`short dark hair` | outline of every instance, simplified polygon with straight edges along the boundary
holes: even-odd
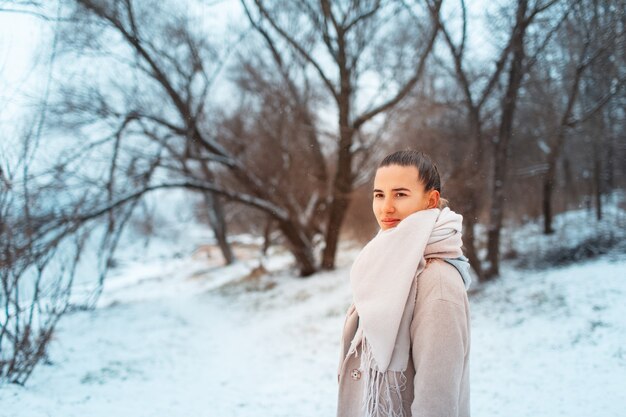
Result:
[[[417,168],[419,177],[418,181],[424,185],[426,191],[432,190],[436,190],[441,194],[441,179],[436,165],[428,154],[412,149],[405,149],[387,155],[380,163],[378,168],[391,165],[408,166],[413,166]],[[438,209],[448,206],[448,201],[440,197]]]

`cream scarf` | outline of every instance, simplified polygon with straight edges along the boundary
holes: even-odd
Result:
[[[350,272],[350,281],[354,302],[359,318],[358,328],[347,355],[354,353],[358,357],[357,346],[362,342],[361,370],[364,374],[363,410],[365,416],[404,416],[401,393],[407,380],[404,373],[408,365],[411,344],[410,327],[415,301],[413,281],[424,270],[427,258],[442,258],[467,264],[463,257],[461,236],[462,216],[446,208],[441,209],[435,208],[418,211],[406,217],[395,227],[385,230],[380,229],[377,234],[357,255]],[[469,285],[468,274],[463,274],[466,290]]]

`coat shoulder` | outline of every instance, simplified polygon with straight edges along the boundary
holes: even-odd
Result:
[[[416,277],[417,285],[417,301],[419,305],[434,300],[445,300],[463,306],[467,303],[467,293],[464,286],[463,278],[457,269],[453,266],[441,259],[436,258],[428,261],[423,271]]]

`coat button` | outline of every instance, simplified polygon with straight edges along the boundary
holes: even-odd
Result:
[[[357,380],[359,380],[361,377],[361,373],[358,369],[354,369],[351,371],[351,375],[352,379]]]

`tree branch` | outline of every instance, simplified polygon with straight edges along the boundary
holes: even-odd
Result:
[[[339,97],[334,85],[333,84],[324,72],[320,65],[305,49],[280,27],[270,15],[268,11],[265,9],[260,0],[254,0],[258,10],[261,14],[270,24],[279,35],[290,45],[308,62],[312,65],[329,91],[337,101],[339,101]],[[243,7],[246,7],[245,0],[241,0]]]
[[[130,201],[141,197],[145,194],[154,190],[172,188],[184,188],[201,191],[207,191],[216,193],[224,196],[232,200],[238,201],[250,206],[255,207],[281,220],[288,220],[288,215],[285,210],[269,202],[247,194],[226,190],[209,183],[199,183],[188,181],[174,183],[165,183],[156,185],[148,186],[116,201],[102,208],[87,214],[82,215],[75,218],[81,223],[96,218]]]
[[[440,27],[439,22],[439,14],[441,6],[441,0],[437,0],[433,6],[429,5],[434,25],[426,49],[422,54],[416,70],[414,74],[398,92],[395,96],[371,110],[364,113],[357,117],[353,123],[352,128],[356,130],[360,128],[363,124],[378,114],[387,110],[394,106],[407,96],[408,94],[421,78],[424,71],[427,59],[434,45]]]

